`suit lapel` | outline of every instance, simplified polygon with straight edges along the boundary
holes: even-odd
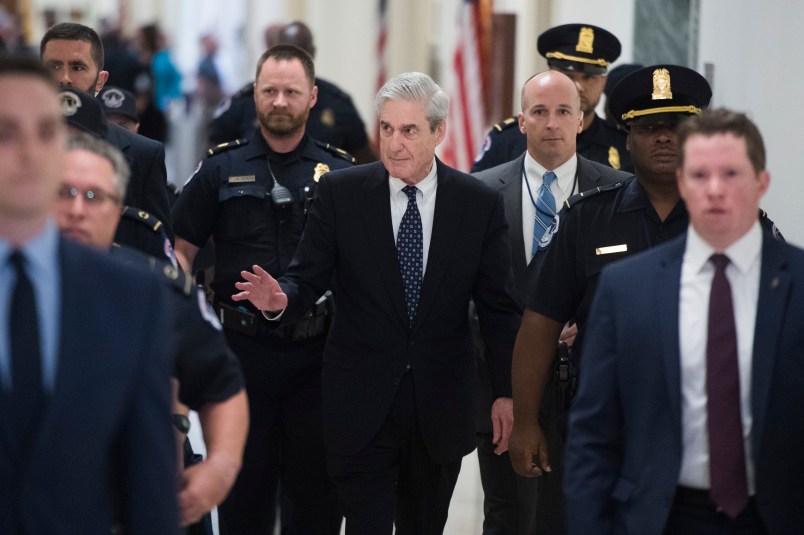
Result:
[[[598,186],[601,176],[600,171],[592,165],[584,158],[579,154],[577,155],[578,163],[577,161],[578,185],[579,193],[592,189]]]
[[[754,445],[760,444],[764,427],[766,411],[771,391],[771,382],[779,350],[780,333],[782,325],[780,318],[784,318],[791,287],[791,278],[787,266],[787,259],[783,244],[763,233],[762,262],[753,349],[752,368],[752,394],[751,398],[752,408]]]
[[[441,280],[444,275],[453,247],[461,231],[460,225],[463,203],[455,202],[456,196],[453,192],[454,182],[449,170],[436,158],[438,187],[437,191],[433,225],[426,269],[423,281],[421,295],[414,323],[414,330],[418,327],[433,303]]]
[[[500,190],[502,192],[505,212],[509,228],[509,235],[511,239],[510,246],[514,252],[512,265],[514,276],[517,281],[527,267],[526,255],[530,252],[524,250],[522,199],[522,179],[523,165],[525,154],[508,164],[501,174],[499,178],[503,185]]]
[[[681,269],[686,240],[686,233],[667,247],[661,259],[654,286],[656,293],[654,301],[656,318],[653,323],[659,327],[660,345],[662,352],[662,365],[665,371],[666,385],[670,402],[670,414],[674,428],[678,429],[680,438],[682,429],[681,410],[680,346],[678,328]]]
[[[382,164],[378,162],[371,165],[371,170],[363,185],[363,189],[366,199],[362,204],[365,208],[362,212],[364,227],[374,254],[378,274],[382,279],[389,293],[389,297],[401,320],[407,325],[408,321],[407,309],[404,300],[404,288],[399,266],[390,210],[390,192],[388,184],[388,175]]]

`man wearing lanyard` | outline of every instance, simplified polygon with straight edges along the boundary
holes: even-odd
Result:
[[[558,213],[565,200],[571,195],[605,185],[628,179],[631,175],[589,160],[576,153],[576,138],[583,125],[583,116],[578,89],[570,78],[557,71],[551,70],[534,75],[523,85],[521,98],[522,112],[518,115],[519,130],[527,137],[527,150],[514,160],[476,174],[478,178],[501,192],[504,200],[516,287],[515,296],[523,308],[527,300],[529,279],[524,276],[528,265],[547,245],[559,225]],[[494,438],[489,417],[478,417],[478,453],[485,498],[485,529],[500,526],[507,533],[532,533],[549,519],[542,516],[555,508],[540,505],[561,490],[558,486],[553,493],[547,487],[552,480],[530,479],[515,475],[506,452],[495,455]],[[491,406],[489,382],[483,372],[486,366],[479,366],[481,400],[480,411],[487,415]],[[548,437],[558,441],[558,436],[548,424]],[[546,415],[551,422],[552,407],[548,403]],[[520,507],[522,503],[535,504],[530,507]]]

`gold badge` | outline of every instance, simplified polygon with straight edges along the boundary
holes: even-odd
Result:
[[[327,127],[332,128],[335,124],[335,119],[333,110],[330,108],[325,108],[321,113],[320,118],[322,123]]]
[[[139,217],[144,220],[145,220],[149,219],[150,215],[148,212],[142,211],[138,211],[138,217]]]
[[[313,178],[315,182],[318,182],[322,176],[326,173],[330,171],[328,165],[319,162],[314,169],[314,174]]]
[[[228,183],[232,184],[235,183],[245,183],[256,182],[256,178],[255,175],[248,175],[244,176],[230,176],[228,179]]]
[[[608,151],[608,162],[611,167],[619,170],[621,167],[620,156],[618,151],[616,147],[611,146]]]
[[[671,81],[669,72],[667,69],[661,68],[653,71],[653,85],[652,100],[661,100],[672,99],[673,97],[671,90]]]
[[[592,28],[586,27],[581,27],[579,34],[578,42],[575,49],[578,52],[582,52],[586,53],[591,54],[593,53],[594,31]]]

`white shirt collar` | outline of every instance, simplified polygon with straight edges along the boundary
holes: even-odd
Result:
[[[723,253],[729,258],[731,263],[742,273],[746,273],[761,254],[762,242],[762,233],[760,224],[757,220],[746,233],[726,249]],[[697,274],[708,264],[710,256],[715,253],[715,249],[700,236],[691,225],[689,224],[685,254]]]
[[[424,198],[426,198],[435,191],[437,180],[437,169],[435,157],[434,157],[431,169],[425,178],[416,184],[415,185]],[[393,177],[389,175],[389,182],[391,195],[392,197],[401,192],[404,187],[408,185],[400,179]]]
[[[556,174],[557,178],[556,183],[560,191],[566,194],[571,194],[574,186],[577,169],[577,153],[573,153],[571,157],[565,162],[556,168],[551,170]],[[529,152],[526,152],[524,165],[526,175],[532,180],[537,178],[540,183],[543,176],[548,170],[534,159]]]

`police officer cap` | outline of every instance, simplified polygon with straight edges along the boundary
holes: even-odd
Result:
[[[107,124],[100,103],[90,94],[71,87],[61,89],[59,95],[62,113],[68,125],[77,128],[102,139],[106,138],[107,130]]]
[[[568,71],[579,72],[590,74],[605,74],[609,64],[617,59],[621,52],[621,45],[619,41],[613,34],[602,28],[589,24],[565,24],[548,29],[538,37],[537,44],[538,52],[547,59],[548,65],[552,68]]]
[[[105,86],[98,95],[98,99],[105,115],[118,115],[123,116],[136,122],[139,122],[136,109],[136,103],[134,95],[127,90],[113,86]]]
[[[625,63],[617,66],[610,70],[608,73],[605,86],[603,92],[608,96],[616,85],[626,76],[644,67],[642,64],[637,64]]]
[[[712,95],[712,90],[705,78],[695,71],[685,67],[673,65],[655,65],[640,69],[623,78],[614,88],[609,96],[609,109],[617,120],[628,126],[636,124],[653,124],[661,122],[669,122],[674,125],[683,118],[692,115],[699,115],[708,105]]]

